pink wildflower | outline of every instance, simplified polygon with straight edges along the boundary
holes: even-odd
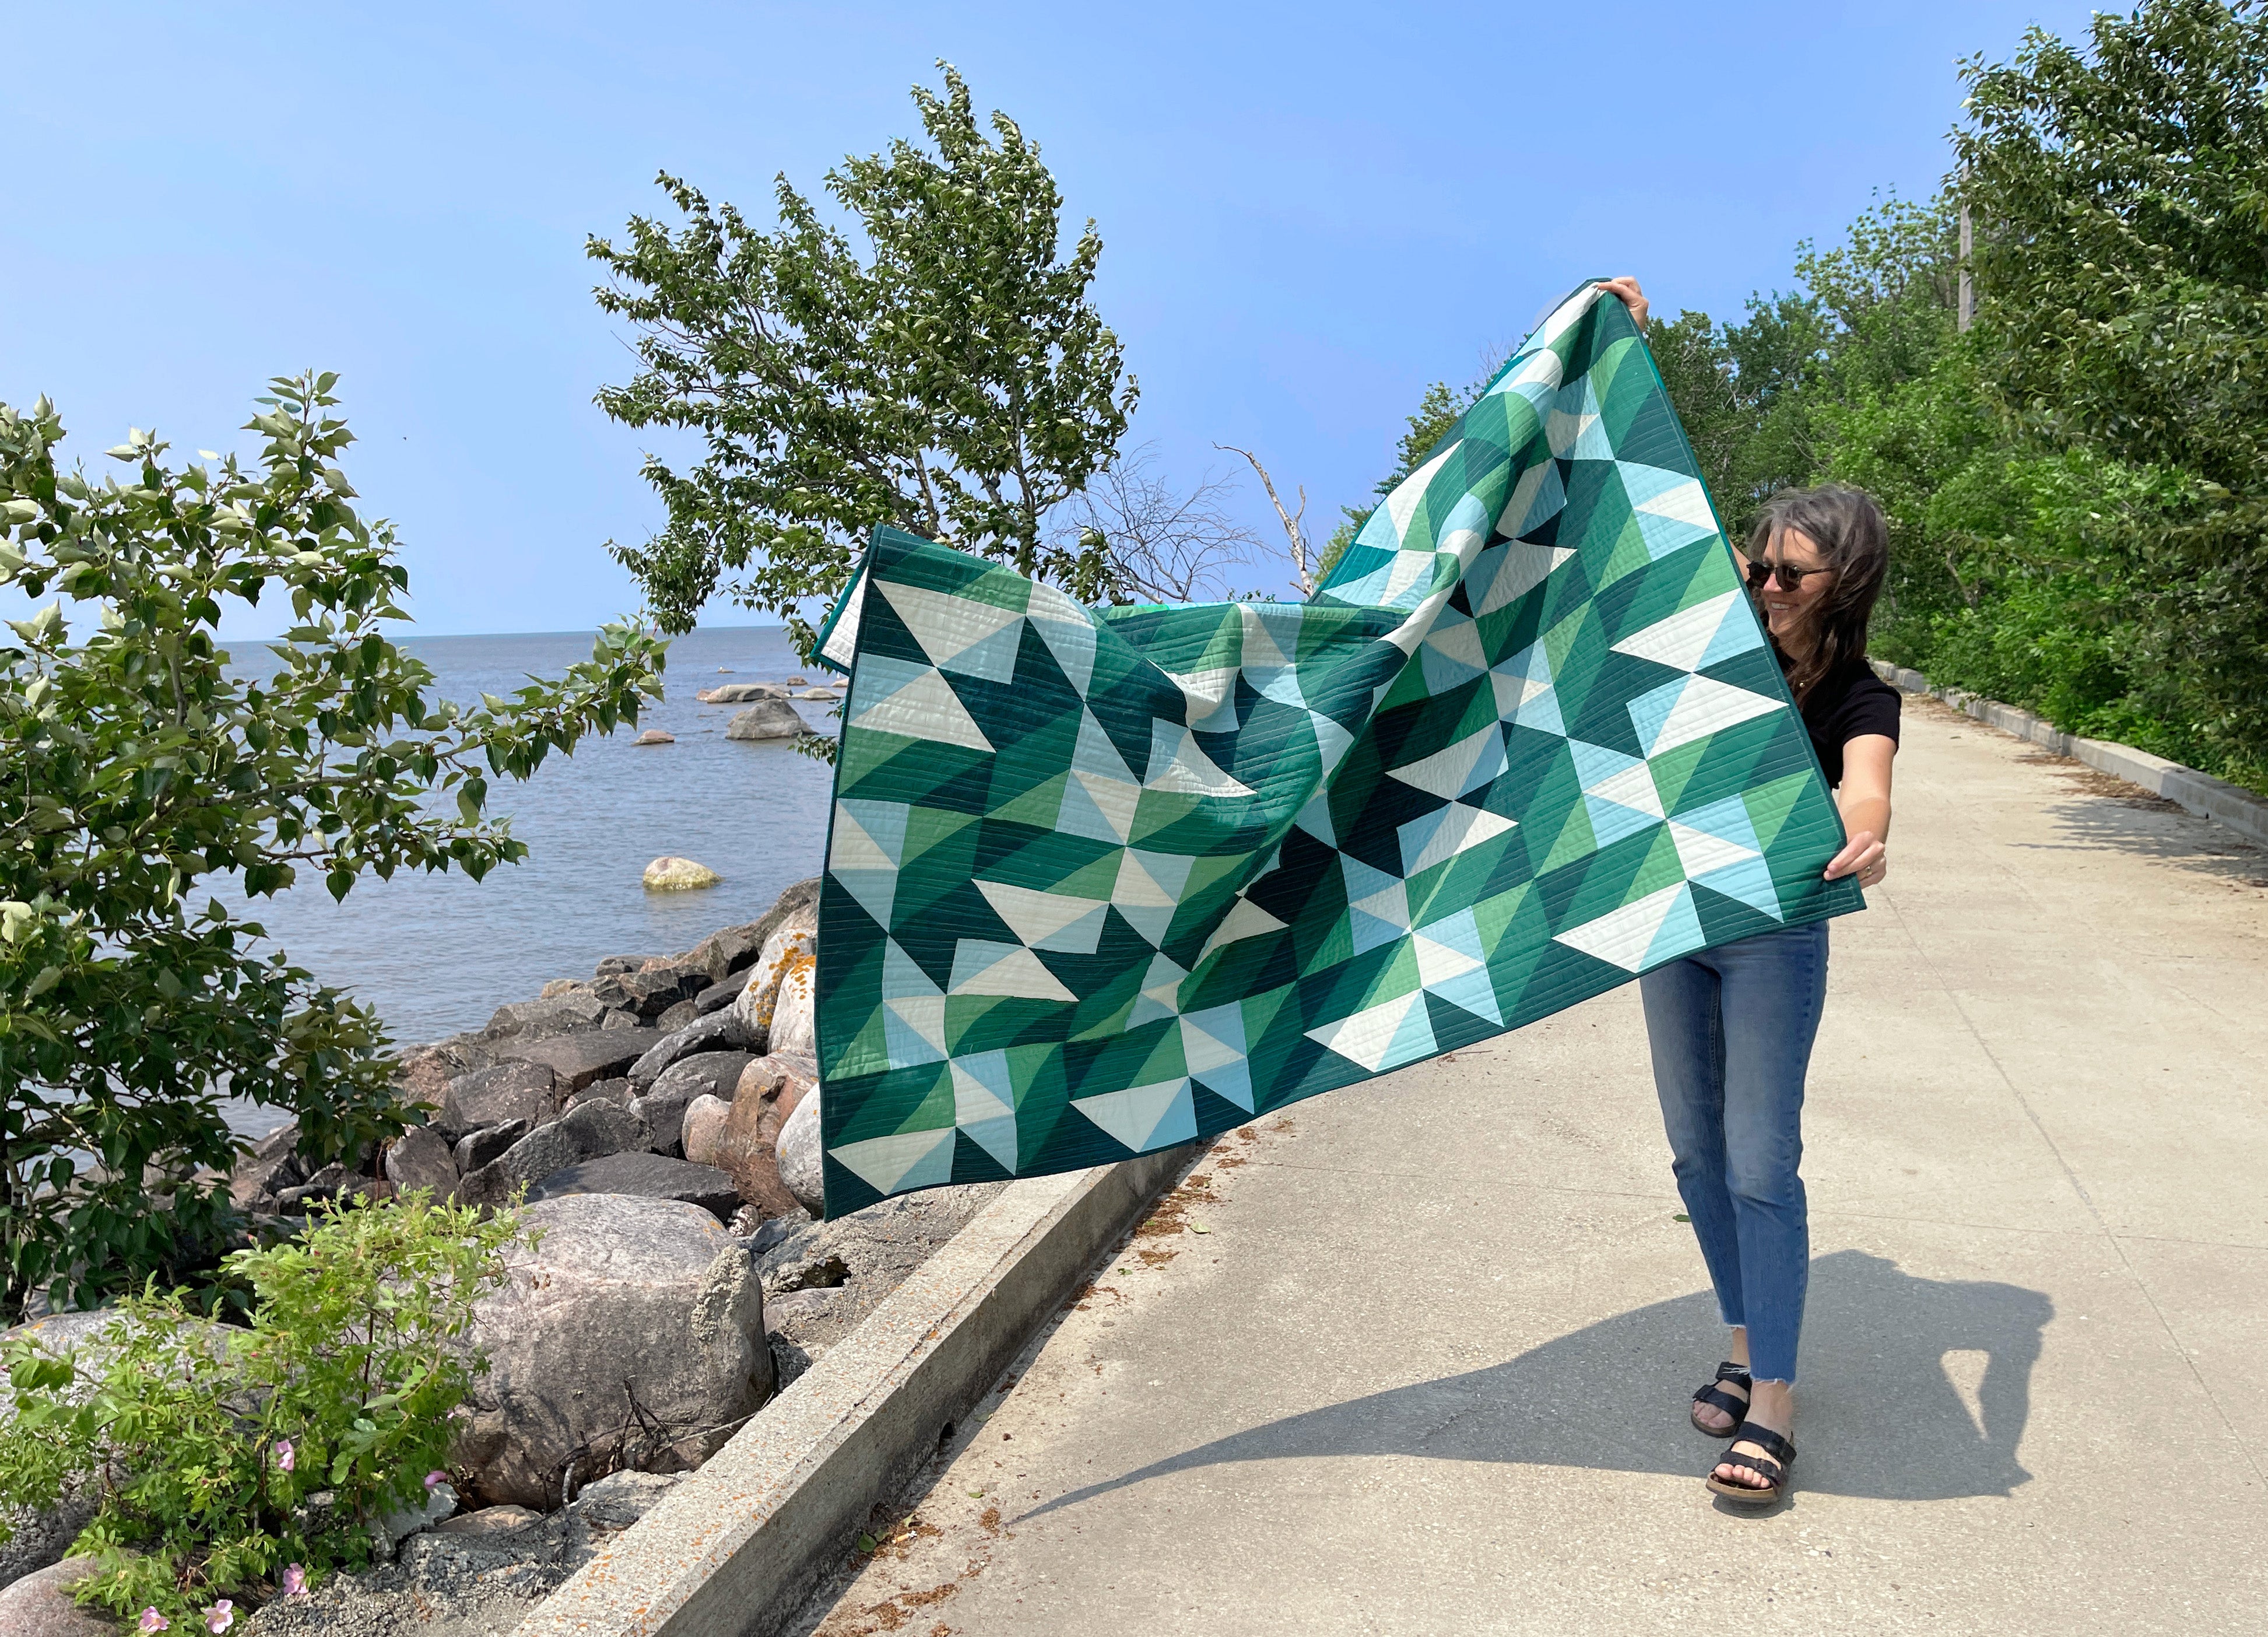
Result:
[[[449,1475],[446,1471],[438,1469],[428,1472],[423,1480],[423,1485],[429,1494],[438,1486],[449,1480]]]
[[[293,1443],[290,1439],[284,1439],[277,1442],[274,1446],[274,1456],[277,1469],[284,1473],[293,1471],[295,1464],[295,1454]]]
[[[222,1597],[204,1611],[204,1623],[209,1632],[217,1634],[228,1632],[235,1619],[232,1600]]]
[[[303,1566],[296,1561],[287,1566],[282,1580],[282,1592],[288,1596],[305,1596],[309,1595]]]
[[[150,1633],[168,1630],[171,1623],[152,1606],[145,1606],[139,1617],[136,1628],[139,1633]]]

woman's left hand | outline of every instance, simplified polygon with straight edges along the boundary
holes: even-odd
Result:
[[[1871,831],[1860,831],[1852,836],[1846,844],[1826,866],[1823,878],[1830,880],[1854,874],[1862,887],[1874,886],[1881,881],[1887,874],[1886,844]]]
[[[1598,286],[1602,291],[1613,294],[1624,302],[1639,329],[1645,330],[1648,321],[1649,305],[1636,277],[1624,274],[1603,282]]]

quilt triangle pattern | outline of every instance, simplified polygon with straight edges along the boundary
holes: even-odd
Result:
[[[960,551],[881,528],[822,633],[818,657],[850,676],[820,917],[817,990],[827,1209],[833,1216],[916,1188],[1075,1169],[1176,1144],[1535,1021],[1697,949],[1862,907],[1855,883],[1819,879],[1844,830],[1646,345],[1620,303],[1586,284],[1552,311],[1424,463],[1392,490],[1307,602],[1094,608]]]

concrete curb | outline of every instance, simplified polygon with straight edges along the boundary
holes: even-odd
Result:
[[[606,1548],[515,1629],[520,1637],[769,1637],[792,1618],[822,1572],[837,1562],[874,1502],[893,1494],[937,1449],[947,1426],[968,1413],[1103,1251],[1136,1223],[1200,1150],[1187,1145],[1109,1167],[1013,1183],[835,1347],[642,1521]]]
[[[2125,745],[2082,737],[2059,730],[2036,714],[1953,688],[1933,688],[1922,673],[1873,660],[1877,674],[1905,693],[1932,695],[1986,725],[2036,743],[2172,800],[2195,815],[2218,822],[2257,844],[2268,845],[2268,802],[2243,789],[2188,767]]]

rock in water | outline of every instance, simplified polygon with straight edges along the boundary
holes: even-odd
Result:
[[[674,735],[659,728],[651,728],[643,732],[632,741],[635,746],[649,746],[671,744],[676,742]]]
[[[473,1418],[455,1453],[475,1503],[556,1506],[568,1464],[612,1449],[628,1428],[625,1464],[660,1471],[689,1470],[715,1452],[770,1393],[774,1380],[755,1272],[744,1249],[729,1242],[716,1218],[698,1206],[670,1200],[588,1193],[537,1202],[523,1212],[525,1228],[542,1230],[539,1244],[514,1248],[507,1285],[476,1303],[471,1343],[487,1352],[492,1368],[472,1389]]]
[[[823,1088],[814,1085],[800,1100],[781,1127],[776,1145],[777,1166],[780,1179],[792,1195],[816,1217],[824,1213],[824,1190],[821,1146],[821,1113]]]
[[[696,691],[696,700],[704,704],[747,704],[757,701],[784,697],[785,690],[780,684],[749,682],[720,684],[713,688]]]
[[[784,697],[768,697],[733,716],[725,733],[726,739],[737,741],[762,741],[796,737],[806,730],[802,718]]]
[[[644,874],[643,885],[649,891],[671,891],[704,889],[718,885],[722,879],[714,871],[693,860],[666,855],[649,863]]]

